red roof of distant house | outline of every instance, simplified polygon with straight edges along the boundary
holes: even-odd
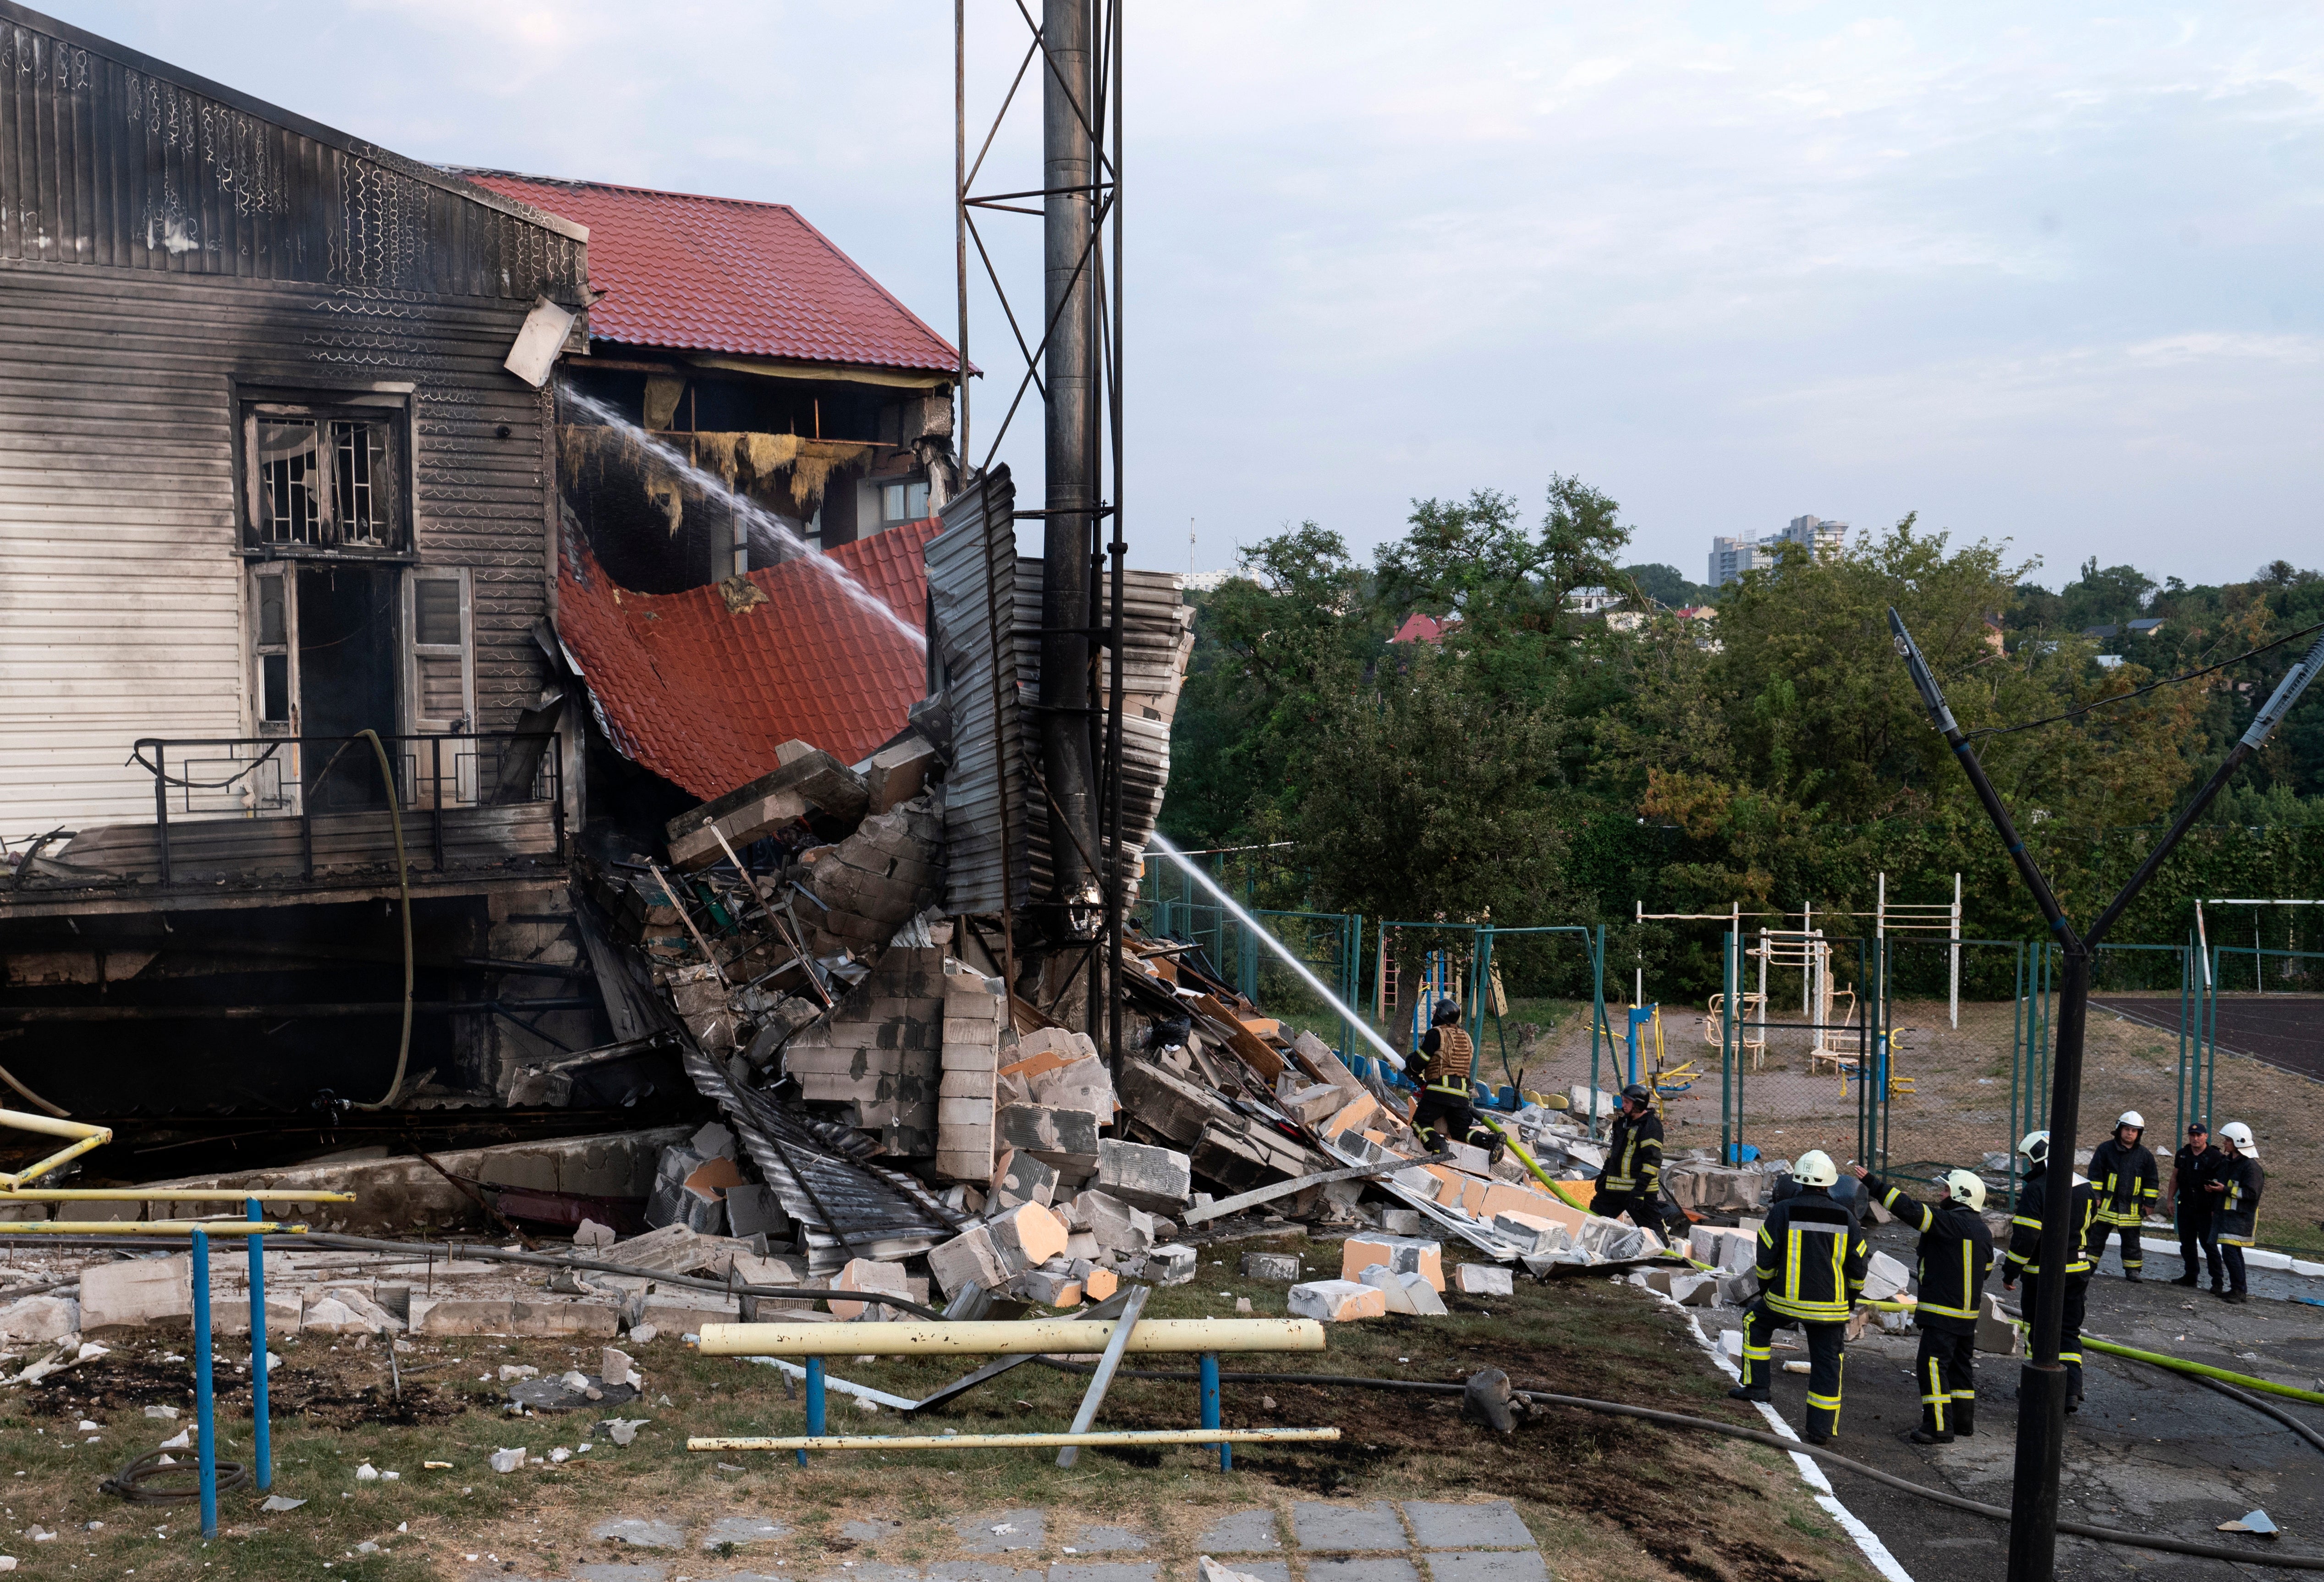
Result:
[[[1415,612],[1407,616],[1389,640],[1397,643],[1416,641],[1436,644],[1442,641],[1443,623],[1424,613]]]
[[[466,180],[587,226],[589,283],[608,295],[589,310],[592,338],[636,345],[781,359],[950,373],[959,364],[953,347],[788,206],[496,172],[463,171]]]
[[[849,593],[844,581],[807,556],[747,575],[765,601],[734,612],[720,584],[663,596],[635,593],[613,585],[584,542],[567,541],[560,570],[558,630],[588,685],[602,729],[622,754],[706,801],[778,768],[775,748],[786,740],[803,740],[852,764],[902,729],[909,705],[926,694],[926,655],[910,635],[925,625],[925,545],[942,527],[934,520],[899,526],[836,549],[821,558],[846,572],[896,614],[899,627]]]

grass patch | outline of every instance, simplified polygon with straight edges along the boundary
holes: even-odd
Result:
[[[1537,1413],[1508,1440],[1462,1421],[1453,1399],[1293,1382],[1227,1384],[1229,1426],[1338,1426],[1338,1444],[1238,1448],[1231,1477],[1203,1449],[1085,1453],[1069,1473],[1040,1450],[827,1454],[803,1469],[775,1455],[688,1454],[687,1437],[803,1432],[803,1407],[771,1367],[703,1357],[670,1340],[639,1347],[646,1395],[620,1410],[512,1419],[501,1408],[500,1365],[594,1368],[595,1349],[545,1340],[426,1339],[401,1357],[407,1395],[424,1387],[443,1411],[429,1421],[395,1421],[384,1352],[310,1336],[279,1349],[278,1397],[372,1402],[378,1411],[277,1419],[275,1491],[309,1502],[290,1513],[263,1514],[253,1489],[223,1496],[221,1539],[204,1546],[191,1505],[131,1506],[97,1489],[101,1478],[191,1420],[190,1372],[158,1359],[186,1338],[150,1331],[110,1337],[116,1354],[61,1376],[72,1385],[0,1394],[5,1541],[27,1576],[278,1580],[289,1577],[414,1582],[513,1563],[515,1576],[555,1577],[619,1554],[588,1538],[589,1524],[609,1514],[648,1517],[687,1525],[693,1544],[712,1517],[758,1513],[785,1522],[788,1537],[741,1550],[734,1564],[835,1570],[840,1562],[927,1563],[963,1552],[955,1524],[981,1512],[1038,1505],[1050,1512],[1044,1560],[1058,1560],[1080,1522],[1135,1526],[1156,1540],[1146,1559],[1190,1559],[1197,1535],[1225,1511],[1317,1498],[1508,1497],[1544,1541],[1559,1577],[1831,1578],[1868,1575],[1852,1548],[1811,1519],[1818,1513],[1784,1458],[1757,1448],[1576,1412]],[[1723,1399],[1726,1384],[1673,1317],[1628,1288],[1578,1278],[1485,1301],[1450,1295],[1451,1317],[1376,1320],[1332,1329],[1326,1354],[1227,1358],[1228,1369],[1455,1381],[1489,1364],[1529,1385],[1756,1423]],[[831,1426],[848,1432],[1065,1430],[1087,1381],[1031,1363],[918,1422],[832,1396]],[[1235,1272],[1247,1246],[1305,1251],[1312,1275],[1337,1272],[1336,1246],[1290,1237],[1206,1249],[1195,1283],[1155,1293],[1153,1317],[1231,1316],[1240,1294],[1260,1314],[1282,1314],[1285,1289]],[[1193,1380],[1121,1378],[1100,1421],[1115,1428],[1185,1428],[1199,1421]],[[833,1373],[915,1399],[966,1368],[938,1360],[833,1361]],[[496,1447],[573,1447],[594,1445],[565,1463],[494,1476],[484,1463]],[[174,1367],[184,1416],[173,1422],[147,1420],[132,1395],[166,1385]],[[247,1458],[251,1426],[245,1404],[221,1414],[223,1455]],[[603,1415],[651,1419],[627,1448],[593,1433]],[[395,1482],[357,1482],[363,1463],[401,1474]],[[36,1547],[19,1534],[36,1522],[60,1536]],[[1194,1359],[1161,1357],[1155,1368],[1190,1372]],[[241,1347],[221,1341],[221,1379]],[[73,1430],[84,1414],[103,1425],[96,1436]]]

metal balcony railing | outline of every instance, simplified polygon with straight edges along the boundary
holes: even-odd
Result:
[[[536,809],[548,815],[549,837],[548,851],[511,851],[510,855],[566,857],[561,741],[558,732],[447,732],[380,736],[388,761],[385,775],[370,740],[363,735],[138,740],[131,760],[152,774],[160,880],[173,883],[172,828],[198,824],[209,835],[226,820],[297,821],[300,858],[309,880],[318,871],[316,836],[318,819],[336,829],[376,825],[383,839],[392,840],[388,820],[361,817],[396,810],[408,859],[415,868],[425,859],[439,872],[447,867],[447,844],[503,818],[503,810]]]

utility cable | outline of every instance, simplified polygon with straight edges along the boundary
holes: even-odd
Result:
[[[201,1499],[198,1459],[178,1460],[157,1449],[138,1458],[98,1485],[102,1492],[111,1493],[133,1504],[190,1503]],[[251,1481],[248,1469],[243,1463],[220,1459],[215,1463],[216,1486],[220,1491],[239,1487]]]
[[[1988,728],[1964,732],[1964,740],[2009,734],[2080,717],[2097,709],[2130,701],[2159,689],[2210,675],[2324,629],[2322,621],[2285,635],[2218,664],[2153,682],[2124,694],[2102,699],[2059,714],[2011,726]]]
[[[401,934],[404,984],[401,1028],[393,1077],[385,1096],[375,1103],[349,1105],[353,1110],[380,1110],[390,1107],[397,1098],[406,1075],[414,1013],[414,952],[409,864],[401,818],[400,796],[388,755],[376,731],[368,728],[358,733],[374,746],[384,786],[394,842],[401,900]],[[435,790],[440,798],[440,784]]]

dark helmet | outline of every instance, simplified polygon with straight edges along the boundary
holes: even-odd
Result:
[[[1462,1021],[1462,1011],[1457,1002],[1448,998],[1440,1001],[1432,1016],[1432,1026],[1443,1026],[1455,1025]]]
[[[1638,1083],[1631,1083],[1623,1090],[1620,1096],[1625,1102],[1634,1101],[1646,1105],[1652,1105],[1653,1094],[1646,1085]]]

